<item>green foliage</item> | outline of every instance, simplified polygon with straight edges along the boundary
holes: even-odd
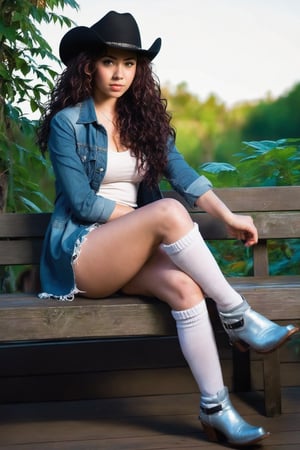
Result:
[[[253,275],[253,262],[252,257],[253,255],[252,248],[247,248],[243,245],[241,241],[233,240],[226,241],[209,241],[208,246],[214,255],[224,274],[224,275],[228,277],[233,276],[237,277],[240,276],[249,276]]]
[[[224,105],[215,95],[210,95],[206,100],[202,102],[194,95],[189,92],[185,83],[180,83],[172,94],[170,89],[166,87],[162,90],[168,101],[169,109],[173,116],[173,123],[177,132],[177,145],[184,154],[190,164],[196,167],[204,160],[206,161],[214,159],[215,150],[218,146],[221,135],[224,133],[230,122],[230,114],[228,114]]]
[[[10,128],[14,141],[7,142],[4,138],[1,142],[1,156],[4,156],[8,175],[8,187],[7,210],[14,212],[34,212],[49,211],[52,207],[52,203],[49,198],[51,195],[48,185],[53,178],[51,165],[48,160],[42,157],[41,153],[35,144],[36,132],[36,123],[27,119],[26,117],[15,114],[19,111],[7,104],[5,108],[5,114],[6,118],[10,119]],[[48,191],[48,195],[44,194]]]
[[[201,165],[199,169],[200,173],[206,176],[212,183],[214,187],[229,187],[241,185],[240,182],[240,178],[239,173],[237,167],[234,166],[228,163],[211,162],[205,163]]]
[[[0,60],[1,94],[5,101],[13,104],[16,100],[19,104],[25,101],[29,101],[33,112],[41,108],[41,99],[43,95],[47,95],[49,89],[53,88],[53,80],[57,73],[47,64],[42,64],[43,59],[59,62],[53,54],[48,42],[43,38],[40,31],[37,27],[38,24],[54,22],[63,25],[71,26],[72,22],[68,18],[55,13],[53,8],[69,5],[74,8],[79,8],[74,0],[48,0],[43,2],[26,0],[18,0],[10,1],[2,0],[1,4],[0,27]],[[42,7],[38,5],[43,5],[48,8]]]
[[[227,108],[219,98],[213,94],[203,101],[189,91],[184,81],[172,91],[168,86],[162,90],[168,99],[169,109],[173,114],[173,122],[177,131],[177,144],[191,165],[209,178],[216,187],[229,186],[259,186],[300,184],[300,139],[288,139],[289,136],[297,136],[299,132],[299,119],[300,84],[277,100],[267,99],[254,103],[244,103]],[[71,27],[72,23],[67,17],[56,14],[55,8],[69,6],[78,10],[78,3],[74,0],[0,0],[0,182],[3,174],[7,174],[9,186],[7,210],[12,211],[45,211],[51,208],[53,193],[53,176],[49,162],[43,159],[35,143],[36,122],[27,119],[22,112],[23,102],[29,102],[32,112],[42,111],[42,99],[52,87],[56,76],[50,64],[57,62],[48,43],[43,37],[38,27],[51,22]],[[226,247],[214,247],[214,252],[226,275],[251,274],[251,255],[239,242],[229,242]],[[285,241],[279,244],[270,242],[271,268],[272,273],[299,273],[300,246],[298,241]]]
[[[299,111],[300,97],[300,84],[296,84],[289,92],[275,100],[267,99],[260,102],[253,108],[249,112],[248,118],[241,129],[243,140],[251,140],[249,139],[262,140],[268,139],[277,140],[281,138],[294,137],[299,136],[300,110]]]
[[[300,184],[300,139],[291,139],[281,139],[277,141],[258,141],[244,142],[243,151],[235,155],[240,158],[238,165],[239,172],[247,173],[247,180],[245,185],[258,186],[274,186],[295,185]]]
[[[225,163],[205,163],[200,168],[200,172],[208,177],[213,183],[215,187],[254,186],[271,186],[300,185],[300,139],[292,138],[273,141],[257,141],[245,142],[241,151],[236,154],[237,162],[235,166]],[[299,262],[300,258],[300,240],[296,239],[269,241],[268,245],[270,266],[270,275],[290,274],[300,274]],[[223,271],[229,276],[250,275],[252,269],[251,258],[242,254],[239,245],[234,246],[230,243],[212,242],[211,248]],[[236,261],[232,264],[227,263],[232,257]]]
[[[257,141],[243,142],[243,147],[240,152],[236,153],[235,157],[237,161],[235,165],[224,163],[205,163],[200,166],[200,172],[207,176],[213,183],[215,187],[230,186],[273,186],[296,185],[300,185],[300,139],[292,138],[275,141]]]
[[[227,277],[234,276],[249,276],[253,275],[253,268],[252,249],[246,249],[239,241],[211,241],[208,244],[223,272]],[[299,265],[300,255],[300,239],[282,239],[280,240],[269,240],[268,244],[269,266],[269,271],[270,275],[300,275],[300,269]]]
[[[268,243],[268,248],[269,256],[271,261],[270,270],[270,275],[280,275],[284,274],[291,275],[299,275],[300,273],[299,260],[300,262],[300,239],[288,239],[284,240],[280,240],[274,241],[270,240]]]
[[[240,148],[240,142],[270,140],[274,141],[284,138],[298,137],[299,133],[300,113],[298,106],[300,101],[300,83],[276,100],[268,98],[255,102],[242,102],[229,108],[215,95],[211,94],[208,98],[203,101],[188,91],[187,83],[181,83],[174,90],[168,86],[164,87],[163,92],[169,103],[169,109],[173,116],[173,123],[178,133],[177,145],[184,154],[190,164],[196,168],[202,163],[214,161],[229,163],[235,165],[236,161],[236,153]]]
[[[63,9],[66,5],[78,9],[78,3],[74,0],[16,0],[12,2],[8,0],[0,0],[0,177],[3,173],[8,175],[8,197],[7,210],[12,211],[39,211],[43,209],[49,209],[50,202],[45,195],[41,194],[40,179],[45,188],[45,179],[51,179],[51,170],[49,164],[41,158],[39,151],[35,143],[35,135],[36,123],[27,119],[22,112],[21,107],[24,102],[28,102],[32,112],[42,111],[42,99],[53,86],[56,73],[50,66],[48,62],[58,61],[52,53],[51,48],[38,29],[38,25],[53,22],[60,26],[64,25],[71,26],[72,22],[66,17],[56,13],[55,8],[59,7]]]

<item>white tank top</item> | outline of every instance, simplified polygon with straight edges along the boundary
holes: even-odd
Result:
[[[127,205],[131,207],[137,207],[137,193],[139,185],[143,178],[143,174],[138,173],[138,166],[136,157],[131,155],[130,150],[119,152],[108,150],[106,174],[99,189],[98,194],[106,198],[116,201],[117,203]]]

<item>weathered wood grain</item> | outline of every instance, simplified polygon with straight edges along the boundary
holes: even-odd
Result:
[[[22,294],[0,295],[0,342],[5,343],[46,341],[54,342],[83,339],[114,338],[176,336],[175,325],[168,306],[154,299],[119,296],[98,300],[78,298],[73,302],[58,302],[54,300],[40,300],[34,295],[26,295]],[[292,238],[300,238],[300,186],[285,187],[241,188],[216,189],[216,193],[233,211],[252,215],[259,232],[259,244],[253,248],[254,277],[229,278],[229,282],[241,293],[245,296],[254,309],[275,321],[296,322],[300,320],[300,274],[291,276],[269,276],[269,269],[267,244],[269,239]],[[44,235],[51,214],[0,214],[0,265],[9,265],[38,264]],[[280,411],[280,367],[278,355],[274,353],[272,357],[261,358],[265,372],[266,414],[273,415]],[[228,239],[227,231],[222,223],[197,209],[191,209],[190,213],[193,220],[198,223],[204,238],[208,240]],[[250,381],[255,379],[255,374],[249,375],[246,388],[250,389]],[[179,198],[178,194],[168,191],[165,196]],[[220,328],[216,315],[212,315],[213,324]],[[235,368],[238,368],[239,360],[234,359]],[[236,379],[239,370],[234,370]]]

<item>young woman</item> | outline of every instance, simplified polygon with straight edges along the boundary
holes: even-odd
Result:
[[[175,132],[171,125],[165,102],[161,97],[160,88],[151,70],[151,62],[160,50],[161,41],[158,37],[148,50],[142,49],[139,29],[131,14],[111,11],[91,27],[75,27],[62,38],[59,55],[66,66],[57,83],[45,112],[39,132],[39,142],[43,153],[48,147],[56,178],[56,200],[51,222],[46,235],[41,263],[42,298],[56,298],[62,300],[72,300],[76,294],[100,299],[116,292],[154,296],[167,303],[176,322],[181,348],[201,391],[200,420],[210,439],[216,439],[218,431],[222,433],[231,445],[250,445],[268,436],[263,428],[251,426],[240,417],[230,402],[227,389],[224,385],[217,351],[204,297],[211,297],[216,302],[221,320],[233,343],[243,342],[260,352],[273,351],[298,330],[291,325],[282,328],[252,310],[248,304],[227,282],[185,208],[174,199],[161,199],[158,187],[159,180],[163,175],[190,205],[195,205],[224,221],[233,237],[244,240],[247,247],[257,243],[257,231],[250,216],[234,215],[212,191],[210,182],[204,177],[197,174],[185,161],[175,146]]]

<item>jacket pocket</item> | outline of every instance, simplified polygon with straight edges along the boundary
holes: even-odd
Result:
[[[86,173],[90,181],[92,180],[95,175],[96,168],[97,152],[95,149],[91,149],[87,146],[82,144],[82,145],[78,144],[77,152],[84,167]]]

